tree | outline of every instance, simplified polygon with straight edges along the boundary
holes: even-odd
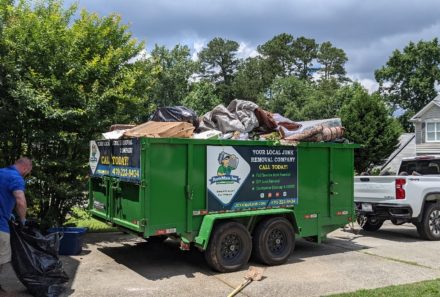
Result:
[[[317,60],[321,65],[320,71],[323,75],[323,79],[328,80],[333,77],[339,80],[344,80],[346,72],[344,66],[348,59],[344,51],[343,50],[332,46],[331,42],[325,42],[320,45],[319,50],[317,54]]]
[[[431,41],[420,41],[417,43],[410,42],[402,51],[396,50],[393,52],[386,65],[375,71],[375,75],[376,79],[379,83],[379,90],[386,100],[392,104],[394,108],[401,108],[408,111],[416,112],[421,109],[437,95],[436,86],[440,80],[440,48],[437,37]]]
[[[204,49],[198,54],[202,67],[203,76],[213,82],[217,84],[217,94],[227,103],[233,99],[232,88],[232,84],[238,64],[239,65],[240,61],[236,56],[239,46],[237,42],[231,40],[227,40],[217,37],[210,41]]]
[[[183,100],[181,104],[192,109],[199,115],[203,115],[207,112],[211,110],[216,106],[222,103],[222,101],[215,93],[215,85],[210,82],[203,81],[195,83],[191,86],[191,90],[189,93]]]
[[[252,58],[247,58],[238,68],[233,84],[233,89],[235,97],[256,102],[258,98],[263,96],[266,91],[268,90],[273,79],[271,73],[266,72],[266,61],[260,57],[256,57]]]
[[[271,78],[272,80],[278,76],[283,77],[289,76],[293,73],[294,59],[294,50],[293,45],[295,41],[294,37],[292,35],[285,33],[274,36],[273,38],[262,45],[258,46],[257,49],[260,54],[263,58],[265,62],[265,70],[271,73]]]
[[[415,131],[415,129],[414,125],[410,120],[415,114],[415,112],[414,112],[410,110],[407,111],[398,117],[397,118],[397,119],[405,132],[412,133],[416,132]]]
[[[157,106],[169,106],[174,105],[181,101],[189,92],[189,80],[198,70],[199,64],[191,59],[190,50],[187,46],[176,45],[172,50],[169,50],[163,46],[156,45],[152,51],[150,60],[153,68],[157,69],[156,76],[157,81],[155,85],[150,94]]]
[[[269,104],[269,109],[274,112],[279,113],[293,120],[303,120],[304,118],[302,114],[302,108],[308,101],[310,94],[314,91],[311,83],[307,81],[298,79],[297,77],[291,76],[290,77],[275,79],[271,87],[273,94],[273,98],[268,100]]]
[[[300,79],[310,79],[315,69],[311,67],[313,66],[313,62],[317,57],[318,50],[319,46],[314,39],[311,39],[303,37],[298,37],[293,43],[293,49],[294,63],[296,67],[296,73]]]
[[[351,90],[351,86],[340,87],[339,83],[334,79],[322,80],[313,85],[313,89],[308,94],[307,100],[304,104],[301,110],[301,117],[305,120],[310,120],[337,117],[340,109],[349,98],[347,100],[347,90]]]
[[[391,117],[388,109],[378,93],[371,95],[363,88],[358,84],[354,84],[352,92],[353,96],[340,110],[340,116],[346,129],[346,137],[354,142],[362,145],[362,148],[355,150],[355,168],[358,173],[371,169],[375,165],[379,165],[393,152],[398,144],[398,138],[401,132],[401,128],[397,121]]]
[[[76,10],[75,6],[65,9],[60,1],[50,0],[35,3],[22,1],[16,4],[11,2],[1,7],[2,25],[0,44],[0,120],[3,124],[0,133],[0,165],[5,166],[21,155],[29,155],[34,161],[34,168],[29,185],[29,203],[41,219],[48,224],[54,223],[61,224],[72,207],[84,202],[88,167],[88,143],[114,123],[134,121],[149,113],[150,102],[146,96],[153,82],[150,78],[150,66],[143,61],[129,62],[143,50],[143,44],[134,40],[117,15],[101,18],[83,10],[77,19],[72,20]]]

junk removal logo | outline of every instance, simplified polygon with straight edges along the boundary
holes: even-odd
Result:
[[[99,161],[100,156],[100,152],[97,145],[96,141],[91,141],[90,144],[90,152],[89,163],[92,173],[93,174],[94,174],[97,168]]]
[[[239,153],[232,147],[224,147],[208,146],[207,151],[207,178],[208,190],[224,205],[229,204],[233,199],[250,172],[250,167],[245,160],[241,158]]]
[[[262,146],[238,145],[236,146],[207,146],[206,164],[207,172],[206,182],[207,190],[207,208],[210,213],[229,211],[237,211],[268,208],[291,207],[298,203],[297,190],[297,159],[295,147],[277,146],[278,147]]]

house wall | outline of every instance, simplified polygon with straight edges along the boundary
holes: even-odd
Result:
[[[440,154],[440,142],[426,142],[426,125],[425,121],[430,120],[440,120],[440,107],[434,104],[430,109],[425,112],[420,118],[421,122],[415,122],[416,148],[416,155],[431,154]]]
[[[425,140],[425,134],[421,132],[424,131],[425,127],[424,128],[425,124],[426,123],[422,123],[419,122],[415,123],[415,127],[416,143],[418,145],[424,142]]]

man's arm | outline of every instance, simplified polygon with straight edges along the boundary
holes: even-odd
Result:
[[[13,194],[16,199],[16,211],[18,215],[20,218],[21,222],[25,222],[26,220],[27,204],[25,196],[24,191],[20,190],[17,190],[13,192]]]

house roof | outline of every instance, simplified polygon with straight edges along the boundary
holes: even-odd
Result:
[[[430,102],[425,106],[418,112],[408,121],[412,122],[416,122],[420,121],[421,116],[429,110],[432,106],[437,105],[439,108],[440,106],[440,95],[439,95],[436,97]]]
[[[381,171],[384,171],[390,165],[394,160],[398,160],[395,162],[397,166],[400,166],[401,159],[411,156],[411,157],[415,156],[416,150],[415,145],[416,147],[415,140],[415,134],[413,133],[403,133],[399,138],[399,144],[398,146],[393,153],[392,153],[381,167]],[[393,171],[397,171],[398,167],[396,168],[391,168],[392,172]]]

